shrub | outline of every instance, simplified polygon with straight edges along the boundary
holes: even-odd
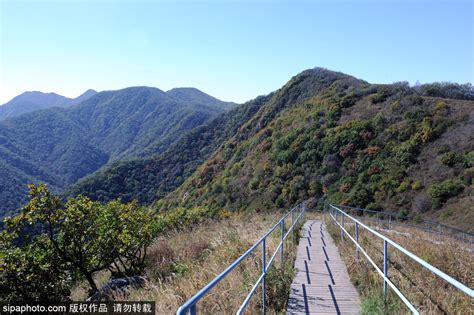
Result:
[[[118,201],[113,201],[104,205],[81,196],[69,200],[63,205],[58,197],[51,194],[46,185],[42,184],[38,186],[30,185],[31,200],[23,209],[23,213],[5,221],[10,233],[19,233],[25,226],[30,225],[37,227],[37,234],[26,239],[18,247],[20,251],[33,247],[38,246],[38,241],[44,243],[45,253],[40,251],[29,253],[31,261],[25,260],[28,264],[39,264],[45,273],[54,274],[58,263],[62,264],[70,274],[80,275],[90,284],[90,294],[95,293],[98,288],[93,276],[98,271],[109,269],[114,275],[127,276],[139,274],[145,268],[146,249],[151,243],[156,231],[155,219],[150,210],[139,206],[135,203],[123,204]]]
[[[447,102],[441,101],[437,101],[435,107],[436,112],[444,113],[445,112],[449,109],[449,106],[445,103]]]
[[[288,298],[290,291],[291,284],[295,275],[295,270],[293,266],[293,261],[286,253],[283,265],[278,265],[274,264],[269,270],[266,276],[267,285],[266,292],[266,296],[267,304],[271,306],[273,310],[278,311],[286,311],[287,304]]]
[[[372,156],[376,155],[381,151],[380,147],[376,146],[369,146],[367,149],[367,153]]]
[[[422,185],[421,181],[417,181],[413,183],[411,187],[413,191],[414,190],[419,190],[423,188],[423,183]]]
[[[250,181],[249,186],[249,188],[252,190],[256,190],[258,188],[259,184],[259,179],[256,177],[255,177]]]
[[[399,102],[398,100],[394,102],[390,105],[391,110],[395,111],[401,108],[400,100]]]
[[[404,192],[405,191],[409,189],[411,185],[410,186],[410,181],[409,179],[405,179],[405,180],[401,182],[399,186],[395,191],[398,193]]]
[[[432,205],[430,198],[425,194],[427,193],[419,193],[415,198],[412,205],[413,209],[414,210],[421,213],[424,213],[430,210]]]
[[[469,186],[474,184],[474,167],[470,167],[472,168],[465,169],[463,175],[463,180],[464,184]]]
[[[352,184],[348,182],[341,184],[339,188],[339,191],[344,192],[349,192],[352,187]]]
[[[345,158],[351,154],[355,149],[355,145],[353,143],[349,143],[341,149],[339,155],[344,158]]]
[[[52,246],[45,237],[40,237],[27,245],[19,247],[13,245],[7,231],[3,231],[0,242],[1,247],[0,270],[0,301],[6,302],[33,301],[55,302],[69,300],[70,290],[74,280],[74,276],[68,269],[68,264],[62,263],[60,258],[51,247]]]
[[[455,165],[457,163],[461,163],[464,161],[463,157],[459,153],[451,151],[451,152],[446,153],[441,159],[441,162],[446,165],[451,167]]]
[[[457,195],[463,191],[463,187],[462,182],[458,179],[448,179],[439,184],[436,184],[429,187],[427,191],[433,202],[433,206],[437,209],[441,207],[443,203],[447,201],[448,199]]]
[[[474,167],[474,151],[469,151],[464,154],[464,167],[468,168],[473,167]]]

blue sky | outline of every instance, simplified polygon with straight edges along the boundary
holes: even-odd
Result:
[[[328,1],[217,1],[89,1],[32,1],[0,0],[0,104],[25,91],[37,90],[75,97],[87,89],[108,90],[140,85],[154,86],[166,90],[174,87],[189,86],[196,87],[223,100],[243,102],[279,88],[293,76],[305,69],[319,66],[344,72],[374,83],[385,83],[397,81],[422,82],[441,81],[474,82],[474,1],[382,1]]]

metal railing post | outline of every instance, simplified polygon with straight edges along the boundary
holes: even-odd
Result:
[[[284,255],[284,237],[285,233],[284,231],[285,227],[284,224],[284,220],[285,219],[281,220],[281,262],[283,265]]]
[[[357,244],[359,244],[359,229],[357,221],[355,224],[355,236]],[[356,246],[356,257],[359,262],[359,247]]]
[[[384,240],[384,259],[383,272],[385,277],[388,278],[388,244],[386,240]],[[386,298],[387,292],[387,282],[385,278],[383,287],[384,291],[384,298]]]
[[[265,278],[266,272],[266,239],[265,237],[262,241],[262,271],[264,275],[263,279],[262,280],[262,314],[265,314],[266,298],[266,282]]]
[[[341,223],[342,226],[341,231],[341,239],[344,240],[344,217],[345,215],[341,213],[342,217],[341,218],[342,225]]]
[[[326,221],[326,209],[327,211],[326,207],[326,203],[324,203],[323,206],[323,223],[327,222]]]
[[[292,222],[291,220],[292,224],[291,222],[292,236],[292,240],[293,244],[295,242],[294,235],[294,210],[292,210],[291,214],[291,218]]]
[[[195,303],[192,307],[191,305],[190,311],[190,315],[196,315],[197,313],[196,307]]]

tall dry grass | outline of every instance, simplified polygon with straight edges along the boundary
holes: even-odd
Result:
[[[176,231],[158,238],[149,251],[149,266],[147,276],[149,280],[143,288],[130,290],[126,295],[116,295],[115,300],[133,300],[156,301],[156,314],[173,314],[186,301],[226,268],[231,263],[241,255],[272,226],[280,219],[281,213],[272,214],[236,214],[219,221],[207,221],[184,231]],[[201,314],[233,314],[244,300],[254,283],[260,275],[262,269],[261,256],[261,245],[256,250],[203,298],[196,306]],[[285,310],[290,286],[294,274],[293,270],[296,248],[289,237],[285,244],[285,253],[284,264],[280,263],[279,254],[267,277],[267,313],[274,314]],[[267,251],[267,262],[280,241],[281,233],[277,229],[266,241]],[[260,288],[250,302],[245,311],[249,314],[254,314],[261,309],[261,293]],[[291,223],[287,219],[286,226]]]
[[[473,301],[470,297],[439,277],[435,275],[389,244],[389,278],[422,314],[474,314],[474,306]],[[409,227],[393,226],[389,229],[385,225],[378,226],[372,222],[364,222],[370,226],[434,266],[472,289],[474,282],[474,255],[468,244]],[[338,244],[340,252],[347,265],[352,280],[362,296],[364,306],[364,299],[371,300],[377,296],[381,297],[382,279],[361,253],[359,262],[355,257],[355,246],[347,237],[342,242],[340,230],[334,223],[329,223],[329,229]],[[359,241],[379,268],[383,270],[383,241],[364,229],[359,228]],[[382,308],[380,313],[410,313],[401,300],[392,292],[390,298],[390,310]],[[354,225],[346,221],[346,227],[354,237]]]

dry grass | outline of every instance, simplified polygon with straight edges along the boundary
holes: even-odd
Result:
[[[149,267],[147,273],[149,280],[145,287],[129,291],[126,296],[115,296],[115,300],[133,300],[156,301],[156,314],[173,314],[185,301],[196,293],[242,254],[272,226],[278,221],[282,213],[273,214],[236,214],[220,221],[208,221],[195,226],[186,231],[174,232],[166,236],[161,236],[149,250]],[[256,250],[203,298],[197,306],[201,314],[230,314],[235,312],[243,301],[261,272],[261,245]],[[285,243],[285,264],[281,265],[279,255],[267,277],[267,313],[274,314],[286,308],[289,287],[293,276],[293,265],[296,251],[289,237]],[[279,228],[267,240],[267,263],[278,244],[280,237]],[[247,307],[247,313],[252,314],[258,311],[261,307],[260,299],[262,291],[258,290]],[[291,219],[286,222],[288,227]]]
[[[389,245],[389,276],[392,281],[422,314],[474,314],[474,306],[471,298],[418,264],[410,258]],[[372,228],[377,228],[380,232],[437,268],[469,287],[473,287],[474,281],[474,255],[467,244],[444,238],[413,228],[396,226],[389,230],[382,226],[378,227],[371,223]],[[359,263],[355,258],[355,246],[347,237],[341,242],[340,229],[333,224],[329,224],[331,233],[338,243],[341,254],[347,265],[352,280],[358,289],[363,299],[370,300],[379,295],[382,285],[381,278],[367,261],[362,254]],[[359,241],[376,263],[381,270],[383,263],[383,241],[374,237],[371,233],[359,228]],[[391,311],[385,309],[380,313],[405,313],[409,311],[393,293],[390,299]],[[348,225],[346,219],[346,226],[354,236],[354,225]]]

